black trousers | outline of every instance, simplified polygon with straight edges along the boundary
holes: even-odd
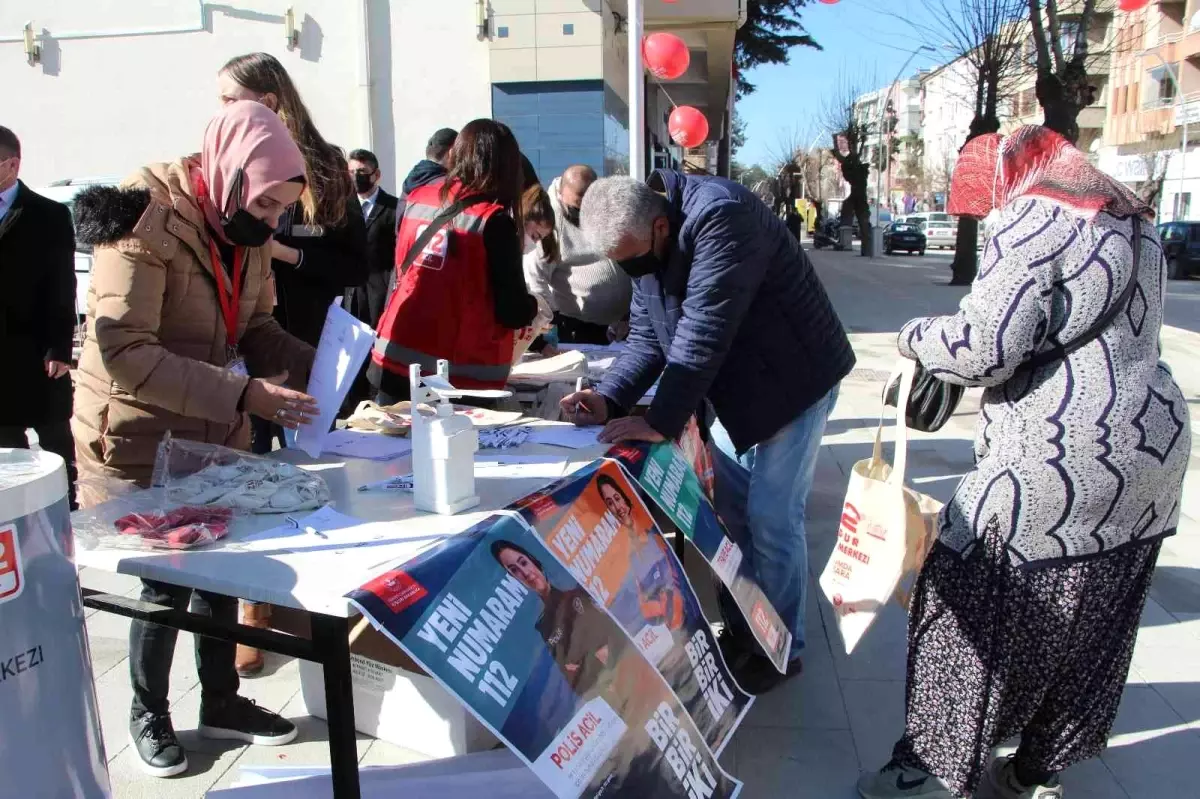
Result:
[[[70,428],[69,420],[34,426],[41,449],[59,455],[65,461],[67,473],[70,506],[72,510],[76,510],[76,484],[77,476],[74,441]],[[0,426],[0,447],[26,449],[30,447],[25,427]]]
[[[130,628],[130,670],[133,693],[131,717],[136,717],[148,712],[163,716],[169,712],[169,680],[178,633],[176,629],[134,619]],[[196,664],[202,691],[202,703],[227,700],[237,694],[239,679],[235,667],[236,643],[196,635]],[[238,600],[234,598],[143,579],[142,600],[179,610],[186,610],[190,602],[194,604],[195,612],[231,624],[237,620]]]
[[[267,455],[273,451],[275,441],[278,440],[280,447],[286,447],[283,428],[269,420],[260,418],[252,415],[250,419],[251,427],[251,452],[260,455]]]

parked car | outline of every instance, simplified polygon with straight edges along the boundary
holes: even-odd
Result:
[[[939,249],[951,249],[956,246],[958,231],[957,219],[946,212],[922,212],[906,217],[903,221],[910,223],[917,223],[926,236],[929,246]]]
[[[1169,279],[1187,279],[1200,272],[1200,222],[1171,222],[1158,225],[1158,229],[1167,263],[1167,274]]]
[[[890,255],[897,250],[903,250],[911,254],[915,252],[922,257],[925,253],[927,241],[926,236],[917,225],[904,222],[896,222],[887,227],[883,234],[883,247],[885,254]]]
[[[74,217],[74,198],[87,187],[98,185],[113,186],[119,185],[120,179],[113,177],[91,177],[67,179],[53,182],[46,187],[35,189],[38,194],[65,205]],[[83,244],[77,241],[75,249],[76,296],[76,311],[79,325],[76,334],[76,350],[82,345],[83,327],[93,259],[91,246]]]

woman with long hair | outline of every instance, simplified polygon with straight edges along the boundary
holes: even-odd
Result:
[[[311,397],[277,384],[288,378],[293,387],[305,386],[314,355],[313,348],[283,331],[273,317],[269,238],[284,212],[305,189],[304,161],[281,121],[259,104],[239,101],[225,106],[205,129],[201,154],[142,168],[119,188],[94,187],[80,194],[75,205],[79,239],[96,247],[88,305],[88,328],[76,376],[77,392],[72,423],[81,477],[103,485],[112,479],[149,487],[157,448],[164,434],[241,449],[250,446],[248,414],[294,427],[317,414]],[[129,734],[143,770],[156,777],[172,776],[187,770],[187,758],[174,732],[169,711],[169,679],[178,631],[136,620],[130,627],[130,670],[134,689]],[[278,746],[296,737],[291,723],[239,696],[233,643],[197,635],[196,650],[201,687],[200,734]],[[141,599],[154,604],[185,610],[194,597],[190,589],[144,579]],[[235,620],[237,603],[229,597],[197,590],[194,599],[198,610],[228,625]],[[106,498],[84,495],[85,504]]]
[[[953,215],[996,219],[977,279],[955,315],[911,320],[899,333],[900,352],[948,383],[984,387],[973,469],[964,476],[940,518],[939,536],[917,580],[909,616],[906,725],[889,764],[858,782],[864,799],[948,799],[971,794],[978,799],[1059,799],[1065,794],[1059,773],[1104,751],[1126,680],[1139,624],[1162,541],[1176,532],[1191,446],[1187,402],[1159,353],[1167,268],[1150,207],[1090,163],[1086,155],[1048,128],[1029,126],[1004,137],[986,134],[965,144],[953,175],[948,210]],[[1019,735],[1015,756],[991,760],[992,748]]]
[[[260,52],[233,57],[218,73],[219,100],[224,104],[245,100],[256,101],[279,115],[304,158],[305,192],[283,213],[271,244],[276,300],[274,315],[285,330],[314,347],[318,344],[329,306],[348,289],[365,283],[368,275],[365,225],[345,156],[321,136],[285,67],[273,56]],[[277,438],[283,444],[283,429],[270,420],[254,420],[252,447],[257,454],[270,453]],[[241,676],[255,676],[266,663],[260,650],[239,645],[237,663]],[[243,623],[261,628],[268,625],[269,605],[244,602],[242,606]]]
[[[505,385],[512,363],[516,332],[529,326],[539,314],[539,301],[527,292],[522,265],[522,233],[525,229],[522,201],[524,182],[522,159],[515,137],[507,126],[489,119],[471,121],[460,131],[448,158],[448,177],[410,192],[397,239],[397,286],[381,319],[368,377],[379,394],[379,404],[390,405],[409,397],[409,364],[418,363],[426,374],[434,373],[438,359],[449,360],[451,382],[463,389],[500,389]]]
[[[555,235],[555,214],[549,195],[540,184],[534,184],[525,190],[522,195],[521,207],[524,226],[523,253],[527,256],[540,244],[545,257],[557,260],[558,250]]]

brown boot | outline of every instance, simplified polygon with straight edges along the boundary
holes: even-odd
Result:
[[[248,678],[258,676],[263,670],[265,663],[265,658],[263,652],[255,648],[239,644],[236,651],[235,666],[239,676]],[[270,604],[240,601],[240,622],[244,625],[260,629],[267,629],[271,614],[271,608]]]

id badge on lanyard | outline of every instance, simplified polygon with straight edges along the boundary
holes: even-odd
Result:
[[[210,253],[213,263],[217,294],[226,333],[226,369],[239,376],[248,376],[248,372],[244,359],[239,355],[237,345],[237,330],[244,248],[235,246],[231,280],[232,290],[227,292],[219,274],[225,270],[214,242],[210,239],[209,243]]]

